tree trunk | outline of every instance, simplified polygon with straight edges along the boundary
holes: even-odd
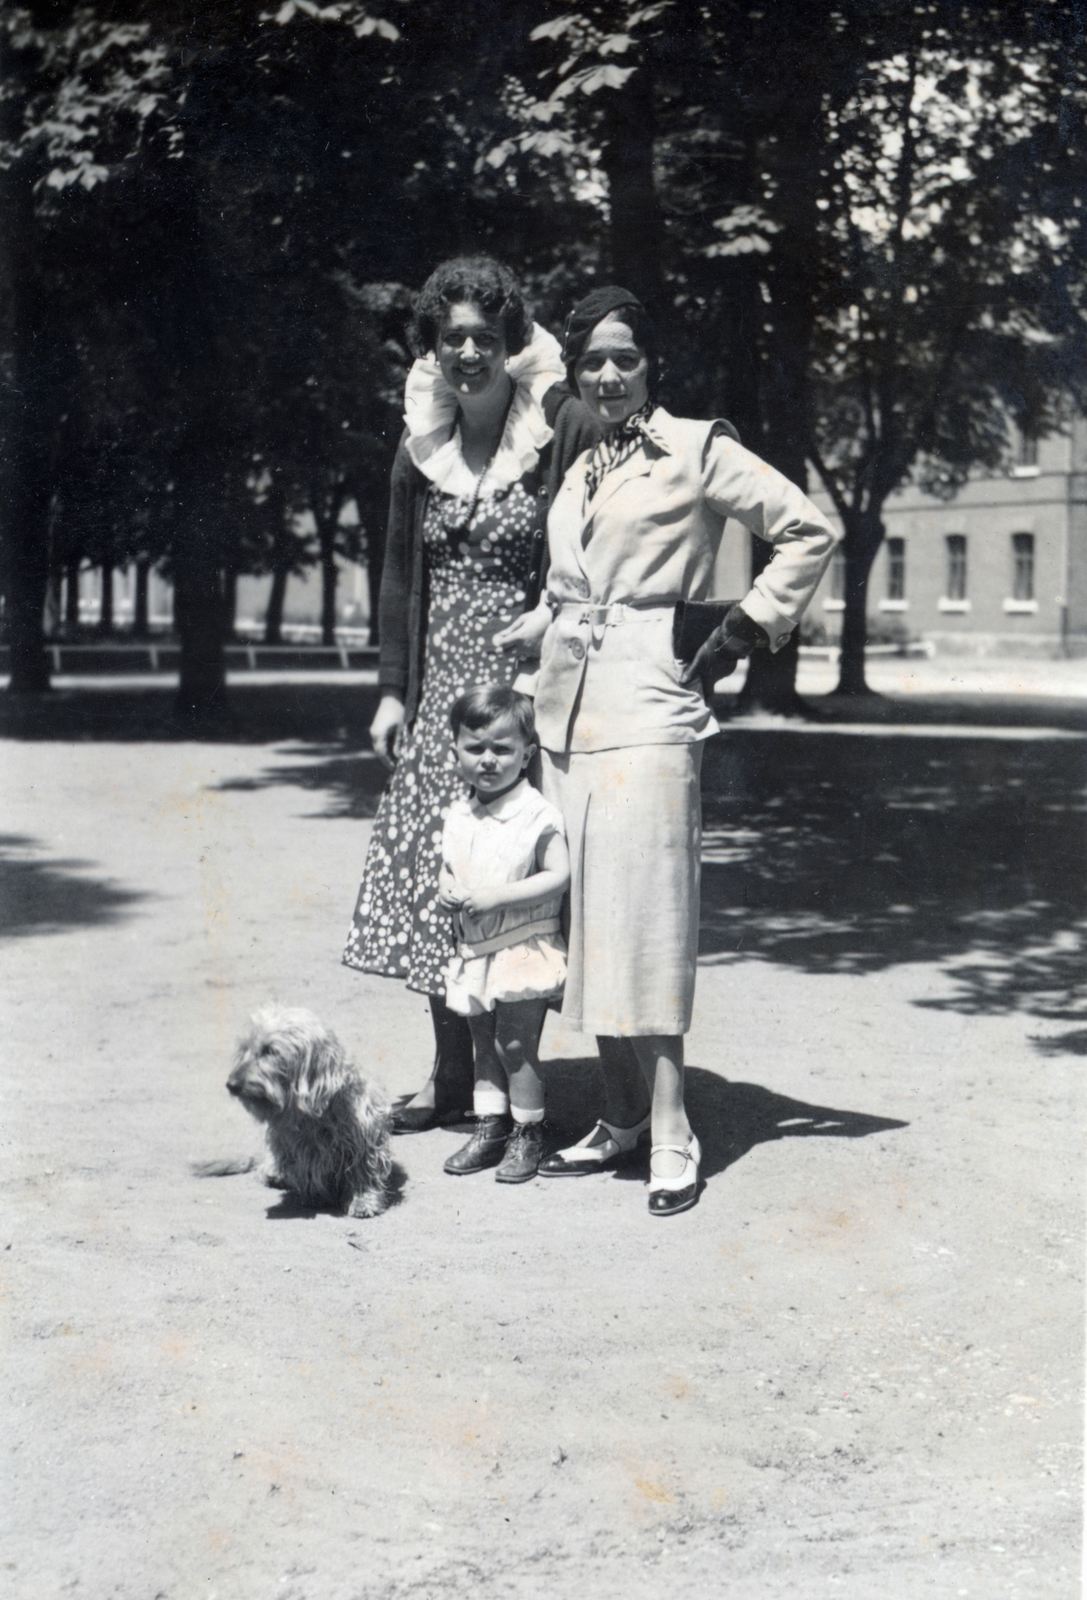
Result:
[[[322,553],[322,609],[321,618],[322,644],[326,646],[335,646],[336,612],[336,599],[338,579],[338,569],[333,552]]]
[[[48,639],[56,638],[61,630],[61,574],[59,568],[53,567],[50,572],[47,585],[43,622],[44,633]]]
[[[49,519],[51,499],[48,470],[54,379],[47,301],[42,275],[45,247],[35,214],[33,185],[38,175],[38,164],[25,157],[14,161],[2,179],[8,258],[6,278],[10,301],[11,380],[3,386],[3,427],[7,442],[3,476],[3,522],[5,529],[7,577],[7,626],[10,667],[10,694],[39,693],[50,688],[50,670],[44,647],[43,617],[49,571]]]
[[[818,220],[819,168],[825,152],[821,139],[821,90],[785,66],[790,85],[784,94],[775,93],[763,108],[773,130],[773,140],[759,146],[758,160],[771,168],[779,190],[773,209],[779,228],[767,272],[772,295],[770,348],[760,385],[764,422],[763,453],[768,461],[806,493],[808,485],[807,454],[810,408],[809,366],[817,287],[814,267],[818,259]],[[747,678],[739,699],[741,710],[798,716],[807,710],[795,687],[799,656],[799,627],[784,647],[775,654],[759,650],[751,659]],[[752,537],[752,576],[757,575],[771,558],[772,548]]]
[[[135,592],[132,634],[135,639],[145,639],[149,637],[149,588],[150,562],[144,558],[139,558],[136,563]]]
[[[107,563],[100,568],[101,579],[99,618],[97,632],[104,637],[112,635],[114,626],[113,585],[113,566]]]
[[[281,641],[283,613],[289,571],[286,566],[277,566],[272,575],[272,583],[265,618],[264,643],[268,645],[279,645]]]
[[[44,692],[50,688],[50,670],[44,647],[43,615],[48,574],[43,547],[38,548],[33,538],[34,526],[29,521],[21,531],[17,525],[11,536],[9,555],[9,597],[10,609],[8,627],[10,670],[9,692],[15,694]],[[31,497],[22,496],[23,505]]]
[[[795,688],[799,659],[799,629],[795,629],[785,644],[775,653],[759,648],[749,659],[747,677],[738,697],[738,709],[745,714],[761,713],[785,716],[801,716],[808,709]]]
[[[647,55],[625,88],[606,94],[606,130],[601,159],[609,183],[610,247],[613,280],[636,293],[655,317],[663,314],[662,219],[655,183],[653,156],[654,152],[653,66]]]
[[[175,467],[174,524],[172,535],[174,586],[174,624],[180,640],[181,656],[176,710],[179,718],[198,726],[221,722],[227,711],[225,655],[222,632],[221,556],[216,537],[218,507],[208,508],[207,485],[215,481],[215,446],[198,435],[187,440],[184,463]]]
[[[181,643],[181,659],[176,709],[182,718],[200,723],[222,716],[226,709],[226,678],[221,619],[222,597],[218,568],[195,559],[192,552],[186,552],[182,560],[176,562],[174,580],[174,621]]]
[[[845,524],[843,551],[845,562],[845,609],[843,613],[837,694],[857,696],[874,694],[867,684],[865,673],[865,648],[867,640],[867,587],[872,564],[884,536],[883,522],[879,512],[868,512],[849,517]]]
[[[379,599],[385,544],[385,530],[383,524],[377,523],[369,526],[366,531],[366,548],[365,557],[368,577],[369,603],[370,608],[368,642],[370,647],[380,646]]]
[[[228,643],[233,641],[235,637],[237,603],[238,572],[234,568],[229,568],[222,574],[222,627],[224,641]]]
[[[330,517],[318,521],[322,582],[321,630],[323,646],[330,647],[335,644],[336,612],[336,599],[339,574],[335,556],[336,525],[334,520]]]
[[[65,628],[70,635],[78,631],[80,621],[79,602],[80,578],[80,561],[74,560],[67,564],[65,575]]]

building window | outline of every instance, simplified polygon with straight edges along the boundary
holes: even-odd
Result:
[[[1017,533],[1012,535],[1013,563],[1013,579],[1012,594],[1015,601],[1034,601],[1034,535],[1030,533]]]
[[[959,534],[946,535],[947,567],[946,598],[952,601],[965,601],[966,597],[967,572],[966,565],[966,536]]]
[[[905,539],[898,537],[887,538],[888,561],[887,566],[887,599],[899,601],[905,599]]]
[[[1020,434],[1016,464],[1020,467],[1034,468],[1038,466],[1038,441],[1036,437],[1028,434]]]

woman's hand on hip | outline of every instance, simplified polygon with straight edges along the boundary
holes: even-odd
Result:
[[[534,610],[525,613],[510,626],[493,636],[492,644],[495,648],[520,657],[535,657],[539,655],[541,643],[552,618],[552,613],[544,600]]]
[[[374,750],[383,764],[390,770],[395,766],[403,736],[405,715],[403,701],[396,695],[386,693],[382,697],[369,731]]]
[[[711,633],[694,657],[682,680],[685,685],[700,682],[704,696],[708,699],[716,682],[734,671],[738,661],[747,657],[757,648],[770,642],[764,629],[751,619],[740,605],[736,604],[730,608],[721,625]]]

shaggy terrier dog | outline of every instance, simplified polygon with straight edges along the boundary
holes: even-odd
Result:
[[[349,1062],[339,1041],[309,1010],[267,1007],[255,1013],[240,1044],[226,1088],[265,1127],[268,1155],[261,1172],[266,1184],[292,1192],[311,1206],[357,1217],[374,1217],[387,1209],[393,1165],[389,1145],[390,1110],[384,1098]],[[238,1170],[237,1164],[203,1163],[197,1170],[205,1177]]]

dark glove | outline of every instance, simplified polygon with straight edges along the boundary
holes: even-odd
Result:
[[[720,626],[712,632],[698,651],[682,681],[687,684],[700,680],[704,696],[709,699],[715,682],[733,672],[737,661],[748,656],[757,648],[769,646],[769,637],[764,629],[750,618],[738,602],[730,608]]]

